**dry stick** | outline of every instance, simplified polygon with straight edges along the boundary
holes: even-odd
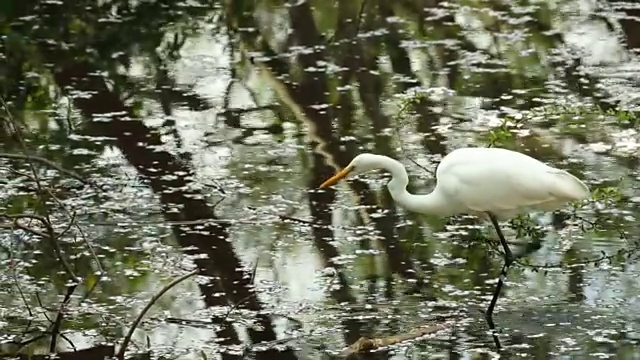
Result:
[[[56,237],[56,239],[59,239],[67,233],[75,223],[76,212],[74,211],[73,210],[70,214],[71,220],[70,218],[70,222],[67,225]]]
[[[3,97],[0,96],[0,102],[3,106],[7,114],[8,121],[7,121],[10,126],[15,131],[16,137],[19,141],[21,146],[26,155],[27,149],[25,142],[20,134],[20,130],[15,124],[15,122]],[[36,185],[40,191],[42,187],[36,172],[35,168],[31,162],[32,161],[27,161],[27,165],[28,165],[36,180]],[[31,156],[24,155],[20,158],[29,160]]]
[[[153,296],[143,310],[142,310],[133,323],[130,328],[129,331],[123,339],[122,344],[115,358],[124,359],[124,354],[134,332],[136,328],[139,324],[146,313],[158,300],[164,294],[173,287],[185,280],[193,276],[198,274],[199,270],[195,270],[173,280],[159,291],[156,295]]]

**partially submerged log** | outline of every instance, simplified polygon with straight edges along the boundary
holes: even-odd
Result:
[[[354,358],[355,356],[373,351],[386,347],[399,344],[410,340],[414,340],[429,334],[433,334],[439,331],[452,328],[455,324],[454,322],[443,322],[441,323],[424,325],[416,328],[406,333],[378,338],[370,338],[362,337],[341,352],[341,356],[350,359]]]

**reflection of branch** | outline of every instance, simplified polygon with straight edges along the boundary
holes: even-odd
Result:
[[[206,99],[202,97],[191,89],[183,89],[178,86],[182,85],[173,85],[168,89],[166,91],[167,101],[174,105],[185,105],[190,111],[199,112],[209,110],[213,108],[213,105]],[[136,93],[150,98],[157,99],[156,90],[148,91],[142,89]]]
[[[154,53],[151,60],[156,68],[156,73],[155,75],[157,100],[161,107],[164,114],[164,120],[162,127],[168,130],[175,142],[177,148],[183,148],[183,141],[177,128],[175,119],[173,117],[173,104],[170,95],[170,89],[176,87],[176,82],[170,75],[165,60],[158,53]],[[186,156],[184,160],[190,160],[190,154],[184,150],[181,155]]]
[[[378,0],[379,16],[383,25],[387,31],[382,37],[394,73],[402,76],[404,80],[398,84],[403,93],[420,86],[422,82],[413,71],[409,54],[401,44],[405,40],[399,27],[393,22],[387,20],[397,16],[392,4],[382,0]],[[435,128],[439,122],[441,116],[433,111],[434,104],[427,98],[423,97],[412,103],[419,116],[416,125],[416,131],[422,135],[421,144],[431,154],[446,154],[446,148],[444,138]],[[423,18],[428,11],[428,7],[423,10],[418,8],[408,11],[419,16],[416,20],[418,26],[418,33],[423,34],[426,25]],[[447,72],[449,87],[454,87],[457,71],[452,70]],[[401,6],[412,8],[416,5],[409,1],[404,1]],[[445,65],[451,52],[440,54]],[[436,23],[431,25],[440,31],[440,25]],[[444,49],[443,45],[435,47],[439,50]]]
[[[124,359],[124,354],[134,332],[136,328],[139,324],[144,316],[148,311],[159,299],[163,295],[169,290],[178,284],[187,279],[197,274],[199,270],[194,270],[175,279],[165,286],[155,295],[151,298],[145,307],[140,313],[135,320],[131,326],[128,332],[123,339],[122,344],[120,348],[116,357],[119,359]]]
[[[237,71],[235,67],[231,67],[231,80],[225,89],[224,96],[223,106],[225,110],[217,115],[223,116],[225,125],[235,129],[242,129],[242,134],[236,137],[231,141],[235,144],[242,144],[245,139],[251,136],[257,131],[266,131],[271,134],[275,135],[284,133],[282,125],[277,122],[270,125],[253,127],[245,126],[240,123],[240,116],[247,113],[257,111],[270,110],[279,115],[279,108],[276,104],[264,105],[258,105],[247,109],[235,108],[230,108],[229,105],[231,102],[231,93],[236,82],[240,82],[237,78]],[[244,86],[251,96],[256,105],[258,100],[254,93],[248,86]],[[231,53],[233,54],[234,49],[231,49]],[[282,119],[282,116],[277,116]]]
[[[308,138],[314,146],[314,151],[324,156],[325,162],[336,169],[344,168],[355,154],[345,153],[340,147],[340,142],[334,135],[332,125],[333,120],[332,111],[327,110],[329,79],[323,71],[311,73],[302,73],[299,81],[293,82],[283,80],[290,72],[288,63],[275,53],[264,38],[257,47],[252,35],[240,32],[242,40],[248,51],[261,51],[264,61],[255,63],[273,83],[273,87],[283,101],[298,118],[306,122],[308,126]],[[366,183],[355,179],[347,182],[358,197],[360,203],[366,207],[361,210],[375,226],[381,236],[380,240],[388,256],[391,271],[399,274],[406,279],[416,279],[417,275],[410,257],[394,236],[392,227],[386,226],[384,219],[387,215],[379,216],[379,208],[374,194]],[[310,5],[304,2],[288,8],[293,33],[299,46],[318,49],[312,52],[305,52],[298,54],[298,63],[301,68],[314,68],[326,61],[320,42],[321,38],[315,23]],[[245,28],[255,28],[253,21],[246,17],[239,18],[234,15],[230,16],[239,22],[238,26]]]
[[[274,112],[278,115],[279,113],[279,106],[274,104],[259,106],[243,109],[244,108],[230,108],[218,114],[219,116],[223,116],[225,119],[225,124],[231,128],[244,130],[241,135],[233,139],[233,143],[240,143],[245,139],[253,135],[257,131],[265,131],[273,135],[278,135],[284,133],[284,128],[280,123],[276,122],[269,125],[251,127],[242,125],[240,119],[240,115],[252,112],[256,112],[266,110],[270,110]]]
[[[281,220],[286,223],[287,222],[292,222],[306,225],[310,227],[316,227],[325,228],[329,226],[334,229],[338,229],[356,231],[361,230],[361,228],[357,226],[353,226],[325,224],[318,223],[308,220],[298,218],[286,215],[272,213],[272,215],[277,216]],[[257,208],[250,206],[245,207],[250,211],[258,212]],[[247,221],[246,224],[253,224],[256,222],[251,221]]]
[[[640,19],[640,9],[635,6],[629,6],[632,2],[625,0],[609,0],[601,2],[599,7],[604,11],[595,11],[587,15],[586,21],[598,21],[603,22],[606,26],[608,31],[615,34],[621,30],[624,35],[623,44],[630,50],[640,49]]]
[[[256,107],[246,108],[230,108],[218,114],[218,115],[223,116],[229,116],[240,115],[252,112],[254,112],[266,110],[274,110],[278,108],[278,105],[274,104],[269,104],[271,105],[254,106]]]

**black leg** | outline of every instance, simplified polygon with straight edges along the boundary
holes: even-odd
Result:
[[[494,340],[498,349],[502,348],[501,347],[499,339],[495,333],[495,325],[493,319],[493,312],[505,281],[508,270],[514,259],[513,255],[506,241],[496,218],[492,213],[488,213],[491,221],[496,230],[502,246],[504,250],[504,266],[503,266],[493,295],[486,313],[486,320],[491,331],[492,331]]]

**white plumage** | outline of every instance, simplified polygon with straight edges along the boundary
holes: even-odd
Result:
[[[442,196],[457,205],[451,214],[460,212],[481,213],[491,212],[499,219],[506,219],[526,210],[539,210],[548,211],[556,209],[568,201],[581,200],[590,196],[589,188],[581,181],[566,171],[552,167],[521,153],[500,148],[462,148],[449,153],[439,165],[436,173],[437,185],[434,191],[442,194]]]
[[[498,220],[504,220],[529,210],[538,210],[549,211],[557,209],[567,202],[583,200],[590,196],[589,188],[580,180],[566,171],[552,167],[524,154],[501,148],[461,148],[452,152],[443,158],[436,171],[437,184],[431,193],[421,195],[411,194],[406,190],[409,180],[406,170],[401,163],[386,156],[366,153],[356,156],[348,166],[319,186],[324,189],[350,174],[358,174],[377,169],[384,169],[391,173],[392,177],[387,186],[393,199],[402,207],[413,212],[443,216],[466,213],[490,219],[495,228],[503,248],[505,262],[494,293],[486,313],[486,318],[491,330],[495,329],[492,315],[509,267],[513,261],[514,257],[499,227]],[[495,345],[500,348],[499,339],[494,332]]]
[[[527,155],[502,148],[462,148],[453,151],[443,158],[436,171],[437,185],[431,193],[422,195],[410,194],[405,190],[409,180],[404,166],[396,160],[380,155],[365,153],[356,156],[347,167],[321,185],[321,189],[333,184],[350,174],[358,174],[377,169],[384,169],[391,173],[392,179],[387,185],[392,196],[399,206],[411,211],[442,216],[467,213],[485,217],[488,212],[503,220],[529,210],[539,210],[548,211],[556,209],[568,201],[581,200],[591,196],[588,187],[581,181],[566,171],[549,166]]]

